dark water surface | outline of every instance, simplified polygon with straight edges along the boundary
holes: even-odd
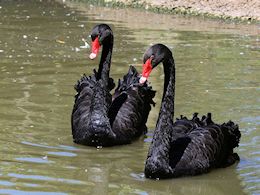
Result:
[[[77,2],[63,4],[52,1],[0,1],[0,135],[0,194],[141,194],[212,195],[235,194],[260,194],[260,52],[260,27],[256,25],[228,24],[222,22],[147,13],[143,11],[103,8]],[[70,125],[70,117],[75,93],[73,86],[83,73],[90,74],[99,61],[88,60],[89,50],[79,48],[83,43],[81,39],[87,37],[93,25],[101,22],[109,23],[114,30],[115,44],[111,76],[116,80],[128,71],[128,64],[135,64],[140,71],[142,55],[150,44],[160,42],[166,44],[173,49],[177,68],[176,115],[183,114],[190,116],[196,111],[202,114],[211,111],[216,122],[226,121],[232,119],[240,125],[242,137],[240,146],[237,150],[242,160],[236,165],[200,176],[157,181],[145,179],[143,174],[144,164],[153,132],[149,130],[147,138],[138,140],[131,145],[99,149],[73,144]],[[155,100],[157,104],[150,114],[148,124],[149,128],[153,129],[158,115],[163,85],[163,69],[159,68],[152,73],[150,81],[157,92]]]

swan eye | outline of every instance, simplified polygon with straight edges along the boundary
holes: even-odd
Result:
[[[99,42],[101,45],[102,40],[101,42],[102,39],[101,38],[102,34],[100,32],[97,36]]]
[[[89,35],[89,36],[93,42],[95,40],[97,36],[95,35]]]
[[[149,59],[150,59],[151,63],[152,66],[154,62],[154,55],[151,55]]]

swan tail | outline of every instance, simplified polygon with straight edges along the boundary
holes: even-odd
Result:
[[[204,144],[207,145],[207,149],[202,149],[203,152],[207,153],[206,157],[207,156],[213,160],[210,161],[215,163],[214,164],[209,166],[224,167],[229,166],[239,160],[239,156],[235,153],[233,151],[234,148],[239,146],[239,143],[241,136],[238,125],[231,121],[226,122],[228,123],[218,124],[213,122],[211,113],[204,115],[200,118],[198,117],[198,113],[194,113],[191,120],[183,116],[176,120],[174,124],[173,133],[173,140],[177,140],[178,138],[186,136],[190,136],[197,147]],[[202,137],[207,138],[202,142]],[[198,142],[197,146],[195,142]],[[195,141],[199,140],[201,141]]]
[[[230,143],[229,141],[229,143],[232,149],[233,148],[237,147],[239,146],[239,142],[241,137],[241,132],[240,132],[238,124],[236,124],[232,121],[228,121],[227,123],[223,123],[221,126],[222,129],[224,129],[224,132],[225,130],[229,138]]]
[[[224,134],[229,137],[230,142],[230,146],[233,148],[238,147],[239,142],[241,137],[241,132],[240,132],[238,124],[236,124],[232,121],[231,120],[226,123],[221,124],[223,125],[216,124],[218,123],[213,122],[211,113],[207,113],[207,115],[203,115],[200,120],[199,116],[198,118],[198,113],[194,113],[193,116],[192,120],[188,120],[187,118],[182,116],[182,120],[186,120],[190,123],[194,122],[192,123],[197,124],[193,126],[196,127],[200,127],[204,128],[210,127],[214,129],[219,128],[220,128],[223,133]]]
[[[239,146],[239,142],[240,140],[241,134],[239,130],[239,126],[233,122],[231,121],[226,122],[228,123],[224,123],[220,125],[215,123],[211,123],[205,127],[204,127],[206,131],[210,132],[210,138],[206,139],[205,143],[208,145],[208,151],[207,149],[208,154],[212,159],[212,167],[225,167],[229,166],[233,164],[240,159],[237,153],[234,153],[234,148]],[[209,140],[212,139],[211,143]]]
[[[205,173],[209,171],[214,168],[225,167],[229,166],[240,160],[238,154],[233,152],[233,148],[238,146],[239,141],[240,137],[240,133],[238,129],[238,126],[231,121],[228,122],[221,125],[215,124],[211,124],[207,126],[201,127],[196,128],[184,135],[172,141],[170,149],[169,165],[172,169],[172,177],[177,177],[187,175],[195,175]]]

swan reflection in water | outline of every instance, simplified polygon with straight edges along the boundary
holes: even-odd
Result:
[[[233,166],[223,169],[218,169],[207,174],[191,177],[184,177],[173,179],[159,180],[152,180],[145,178],[143,171],[144,167],[144,157],[142,154],[149,143],[143,143],[139,142],[132,149],[137,151],[141,155],[133,159],[132,154],[127,147],[113,148],[105,148],[98,150],[94,155],[94,151],[85,155],[85,161],[77,162],[77,167],[80,163],[86,170],[82,169],[74,172],[75,175],[81,175],[83,179],[85,177],[87,181],[92,183],[90,187],[86,189],[88,193],[93,194],[125,193],[146,194],[181,194],[206,195],[211,194],[215,195],[230,194],[245,194],[241,188],[240,180]],[[115,157],[110,157],[112,152]],[[90,155],[89,159],[86,158]],[[93,159],[95,154],[95,160]],[[222,185],[224,181],[225,185]]]

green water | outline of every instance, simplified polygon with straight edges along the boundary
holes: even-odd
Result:
[[[175,194],[212,195],[235,194],[260,194],[260,88],[260,26],[228,23],[190,18],[183,18],[170,15],[159,15],[142,11],[105,8],[74,2],[56,3],[52,1],[0,1],[0,159],[0,194],[142,194]],[[90,74],[93,68],[97,67],[98,61],[88,60],[89,50],[79,48],[84,44],[81,39],[87,38],[92,26],[101,22],[110,24],[114,32],[115,40],[111,76],[116,80],[128,71],[128,64],[135,64],[141,71],[142,54],[151,44],[160,42],[168,45],[173,51],[177,67],[176,94],[176,116],[182,114],[191,116],[193,112],[205,113],[212,112],[216,123],[232,119],[239,124],[242,135],[240,147],[236,150],[242,159],[239,163],[225,169],[215,170],[208,174],[199,176],[157,181],[146,179],[143,174],[144,164],[159,111],[163,85],[163,71],[160,67],[151,74],[150,82],[157,91],[155,100],[157,104],[151,111],[148,122],[149,130],[147,138],[138,140],[130,145],[99,149],[73,144],[71,135],[70,118],[75,93],[73,86],[83,73]]]

